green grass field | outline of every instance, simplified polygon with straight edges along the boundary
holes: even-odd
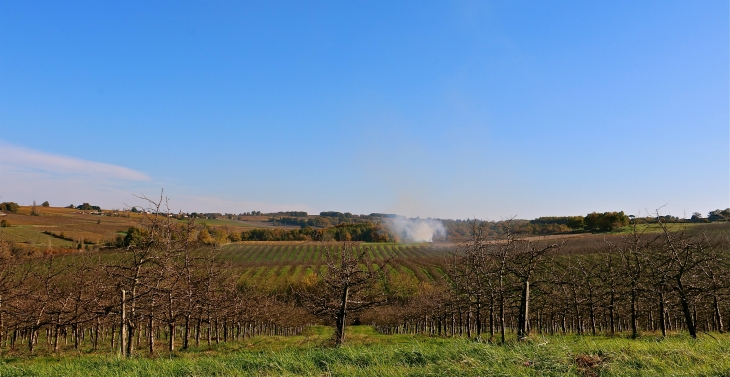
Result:
[[[63,354],[32,357],[6,356],[0,363],[0,376],[730,376],[730,335],[704,334],[697,341],[683,335],[674,335],[664,339],[648,336],[635,340],[620,337],[534,336],[529,342],[498,345],[460,338],[450,339],[402,335],[380,335],[368,326],[350,327],[347,345],[340,349],[326,346],[333,331],[330,327],[314,326],[300,336],[286,337],[257,337],[241,342],[204,346],[173,354],[164,353],[155,358],[138,357],[123,359],[114,355],[88,354],[84,351],[64,350]]]
[[[19,243],[26,243],[41,247],[50,245],[54,247],[71,247],[75,244],[73,242],[55,237],[42,233],[42,231],[47,229],[40,230],[38,226],[28,225],[22,225],[18,226],[3,228],[2,233],[3,238],[9,241]]]

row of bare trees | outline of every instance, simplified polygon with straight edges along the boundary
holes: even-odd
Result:
[[[489,338],[505,341],[508,333],[515,333],[518,339],[523,339],[533,331],[549,333],[606,334],[628,333],[636,338],[641,331],[660,332],[664,336],[669,331],[687,331],[693,338],[701,331],[725,331],[730,313],[730,245],[726,231],[710,233],[677,228],[673,230],[660,223],[654,228],[635,226],[632,232],[621,236],[607,237],[601,245],[579,250],[546,240],[521,238],[512,233],[507,222],[499,237],[487,239],[480,224],[474,222],[470,240],[460,245],[449,261],[449,286],[421,288],[417,295],[402,305],[398,315],[392,308],[383,309],[369,317],[385,333],[410,332],[438,335],[463,335],[480,337],[487,332]]]
[[[293,305],[292,301],[254,291],[237,281],[236,271],[217,258],[218,251],[211,247],[200,247],[197,240],[198,230],[194,222],[181,223],[163,214],[160,207],[165,204],[161,200],[152,204],[154,210],[128,239],[128,246],[121,250],[105,251],[86,251],[69,254],[51,254],[28,257],[21,255],[7,243],[0,243],[0,349],[14,349],[23,343],[31,354],[39,343],[45,342],[49,350],[54,351],[71,341],[77,349],[84,340],[95,350],[107,343],[111,349],[128,356],[143,348],[152,356],[163,339],[170,353],[179,347],[188,348],[192,343],[227,341],[260,334],[289,335],[300,332],[309,320],[305,312]]]

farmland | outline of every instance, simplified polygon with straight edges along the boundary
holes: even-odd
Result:
[[[39,216],[31,216],[31,206],[21,206],[17,213],[6,213],[1,217],[11,225],[0,229],[1,238],[8,241],[42,247],[71,248],[81,243],[88,245],[100,245],[114,241],[117,236],[123,236],[129,227],[137,225],[146,218],[144,214],[127,211],[105,210],[98,213],[94,211],[84,211],[76,209],[55,207],[38,207]],[[243,221],[224,219],[206,219],[200,222],[209,226],[224,228],[232,232],[239,232],[250,229],[259,228],[274,228],[289,229],[294,227],[276,226],[267,221],[266,216],[248,216]]]
[[[2,218],[12,225],[1,229],[3,238],[15,242],[21,242],[41,246],[51,245],[55,247],[73,247],[77,241],[85,240],[89,243],[99,244],[114,238],[136,223],[141,218],[137,215],[123,216],[104,216],[92,215],[86,212],[73,209],[48,207],[42,208],[40,216],[30,216],[30,207],[21,207],[18,213],[9,213]]]
[[[231,268],[239,271],[241,281],[274,291],[284,291],[289,284],[299,282],[306,276],[322,270],[325,266],[323,255],[326,246],[319,242],[245,242],[225,245],[219,251],[219,257],[228,263]],[[428,282],[434,284],[444,284],[444,267],[449,256],[454,250],[454,244],[375,244],[361,243],[358,248],[366,251],[367,257],[374,263],[382,263],[388,260],[390,275],[397,276],[401,283],[417,284],[421,282]],[[327,246],[335,249],[340,246],[335,244]]]
[[[18,237],[36,232],[75,234],[121,235],[119,230],[129,229],[121,243],[101,248],[83,239],[83,251],[48,248],[40,242],[19,244],[2,239],[0,348],[14,369],[39,376],[47,372],[34,361],[86,351],[102,362],[121,363],[111,354],[157,357],[168,355],[180,361],[169,368],[190,368],[189,360],[212,363],[235,374],[322,374],[316,360],[297,364],[280,358],[303,358],[314,349],[343,356],[329,348],[333,322],[336,329],[353,328],[347,338],[341,330],[334,331],[338,345],[347,340],[355,358],[363,358],[372,344],[385,353],[386,365],[370,359],[362,370],[348,364],[327,366],[344,374],[380,373],[379,367],[399,365],[405,343],[426,360],[391,370],[401,374],[441,373],[464,374],[452,356],[475,352],[468,363],[482,374],[497,367],[481,351],[503,360],[525,360],[537,369],[504,369],[506,374],[575,374],[588,367],[604,373],[631,374],[632,365],[648,371],[677,371],[698,358],[681,356],[672,366],[663,365],[659,355],[646,359],[622,359],[613,349],[637,347],[663,356],[665,345],[686,343],[690,337],[707,352],[724,352],[726,321],[730,317],[727,280],[728,222],[686,226],[640,225],[631,232],[518,235],[499,229],[510,224],[475,223],[468,242],[395,243],[326,241],[230,241],[232,236],[252,227],[235,226],[241,220],[219,219],[202,224],[163,216],[102,216],[49,210],[40,216],[13,214],[5,216],[13,225],[2,229]],[[248,353],[258,360],[270,357],[290,366],[276,371],[260,365],[255,371],[237,365],[230,358]],[[556,346],[534,364],[535,344]],[[147,368],[146,361],[123,361],[134,373],[151,374],[134,368]],[[84,368],[60,358],[58,368]],[[35,245],[42,253],[17,253]],[[334,310],[347,301],[349,313]],[[263,345],[278,351],[266,356]],[[727,368],[720,362],[709,369]],[[721,340],[717,347],[707,337]],[[648,338],[661,342],[655,348]]]
[[[283,289],[286,285],[300,280],[307,275],[324,267],[323,259],[324,245],[320,242],[299,242],[253,241],[227,244],[222,246],[218,252],[221,259],[226,261],[230,267],[240,272],[243,281],[254,283],[277,290]],[[401,279],[413,283],[426,282],[432,284],[443,284],[447,268],[459,244],[451,242],[429,243],[360,243],[358,248],[367,250],[368,259],[376,263],[388,260],[391,273],[399,275]],[[580,255],[591,254],[611,243],[618,243],[629,230],[622,229],[612,234],[587,234],[540,236],[530,237],[535,242],[548,242],[561,244],[560,255]],[[728,227],[726,223],[716,224],[669,224],[668,229],[674,231],[685,228],[691,231],[706,231],[714,234],[726,232]],[[639,231],[649,235],[657,235],[661,231],[656,226],[640,225]],[[340,247],[335,244],[328,247]]]

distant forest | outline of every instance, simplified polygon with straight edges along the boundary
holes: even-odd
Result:
[[[392,215],[374,214],[368,216],[334,212],[324,212],[318,216],[296,217],[272,217],[268,220],[275,225],[299,226],[299,229],[260,228],[237,232],[229,232],[226,228],[208,226],[200,235],[199,241],[205,244],[219,244],[242,241],[332,241],[391,242],[403,241],[384,224],[386,217],[396,217]],[[458,241],[470,235],[475,223],[484,229],[484,235],[490,237],[497,236],[508,223],[515,234],[530,235],[547,235],[589,232],[593,233],[612,232],[628,226],[632,221],[639,224],[676,223],[726,221],[730,219],[730,209],[712,211],[706,219],[696,215],[691,219],[681,219],[673,216],[643,217],[639,218],[626,215],[623,211],[617,212],[591,213],[585,216],[542,217],[532,220],[517,219],[496,221],[468,220],[440,220],[446,229],[446,237],[434,237],[434,241]],[[124,242],[120,237],[116,243]]]

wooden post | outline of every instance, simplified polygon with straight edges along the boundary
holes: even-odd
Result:
[[[126,353],[127,332],[126,325],[126,310],[125,306],[126,296],[126,291],[122,289],[121,292],[121,309],[120,344],[121,356],[127,356]]]

